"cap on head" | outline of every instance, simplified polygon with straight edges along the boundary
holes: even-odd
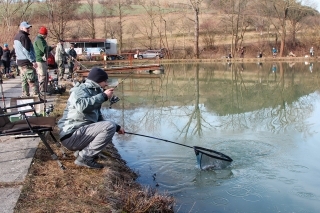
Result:
[[[107,80],[108,78],[108,74],[102,69],[97,67],[93,67],[90,71],[88,77],[87,75],[87,79],[91,80],[97,83],[99,83]]]
[[[10,46],[6,43],[5,42],[4,47],[8,48]]]
[[[43,26],[41,28],[40,26],[39,33],[39,34],[43,35],[47,35],[48,33],[47,28]]]
[[[29,22],[24,21],[22,23],[21,21],[20,28],[24,27],[22,28],[29,28],[33,26],[28,23]]]

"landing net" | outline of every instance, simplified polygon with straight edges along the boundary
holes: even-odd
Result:
[[[211,169],[223,169],[230,165],[233,160],[228,156],[219,152],[212,150],[196,146],[193,147],[197,158],[197,162],[200,169],[204,170]]]

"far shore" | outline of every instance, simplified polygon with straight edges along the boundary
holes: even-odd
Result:
[[[84,64],[88,66],[105,66],[117,64],[127,64],[125,65],[132,64],[159,64],[182,63],[197,63],[201,62],[206,63],[242,63],[277,62],[288,62],[286,61],[295,62],[318,62],[320,61],[320,57],[277,57],[273,58],[273,57],[252,58],[248,57],[248,58],[217,58],[195,59],[191,58],[185,59],[143,59],[121,60],[109,60],[105,61],[101,60],[83,61],[78,61],[82,64]]]

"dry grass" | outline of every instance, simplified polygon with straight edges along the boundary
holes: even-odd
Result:
[[[52,160],[49,153],[41,142],[35,156],[28,175],[25,181],[23,189],[15,209],[15,213],[26,212],[31,213],[44,212],[84,212],[82,213],[97,212],[173,212],[172,208],[174,200],[172,197],[161,195],[152,189],[144,189],[138,184],[135,181],[137,174],[127,167],[125,162],[118,153],[115,147],[111,144],[104,150],[103,154],[107,156],[107,159],[99,159],[100,162],[105,164],[105,168],[101,170],[94,170],[86,168],[78,167],[73,163],[75,159],[72,152],[66,150],[67,157],[61,161],[67,169],[62,171],[54,160]],[[68,95],[67,91],[64,95],[60,96],[55,104],[55,116],[59,118],[65,106]],[[58,148],[53,144],[52,147],[56,153],[60,153]],[[56,129],[53,134],[58,138]]]

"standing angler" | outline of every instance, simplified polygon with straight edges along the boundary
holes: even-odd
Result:
[[[65,80],[64,76],[65,72],[65,66],[66,58],[68,55],[65,51],[63,44],[64,44],[64,40],[62,40],[60,39],[58,44],[57,45],[55,55],[55,59],[58,65],[60,80]]]
[[[54,48],[52,47],[47,45],[46,38],[48,33],[47,28],[42,26],[39,30],[39,34],[37,35],[33,45],[34,47],[36,58],[37,67],[37,72],[40,85],[39,86],[40,92],[42,95],[47,92],[46,90],[48,82],[48,66],[46,61],[48,57],[48,53]]]
[[[69,74],[67,78],[73,78],[73,75],[74,63],[77,57],[77,54],[74,48],[74,44],[71,44],[70,47],[69,51],[68,49],[69,61]]]
[[[20,25],[20,29],[18,33],[14,38],[14,43],[17,60],[17,64],[21,74],[22,88],[23,93],[22,96],[30,96],[29,89],[29,85],[33,90],[33,96],[39,96],[39,86],[38,79],[36,71],[37,66],[34,49],[31,41],[29,37],[29,32],[32,26],[27,22],[23,21]]]

